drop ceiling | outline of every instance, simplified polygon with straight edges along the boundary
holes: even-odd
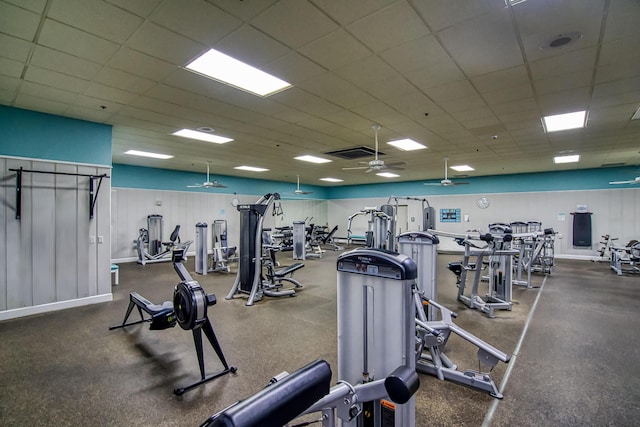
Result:
[[[208,160],[213,174],[296,182],[296,174],[305,184],[332,185],[317,180],[323,177],[341,178],[346,184],[443,179],[443,159],[448,156],[450,165],[467,164],[476,169],[464,175],[475,176],[589,168],[610,164],[640,165],[640,120],[630,120],[640,106],[640,2],[636,0],[530,0],[511,5],[502,0],[187,0],[0,0],[0,104],[113,125],[113,163],[201,172]],[[212,47],[292,83],[293,87],[268,97],[258,97],[185,70],[184,65]],[[387,163],[406,162],[398,178],[388,179],[360,170],[342,170],[372,159],[343,159],[322,153],[363,146],[374,148],[373,125],[378,123],[381,158]],[[541,124],[541,116],[587,109],[587,128],[547,134]],[[219,145],[170,136],[180,128],[210,127],[235,141]],[[408,153],[387,145],[386,141],[408,137],[429,147]],[[172,154],[171,160],[139,159],[122,153],[130,149]],[[555,165],[554,155],[580,153],[580,163]],[[324,156],[334,161],[326,164],[311,164],[292,159],[301,155]],[[271,169],[259,174],[233,169],[240,164]],[[554,41],[574,32],[571,43],[553,49]]]

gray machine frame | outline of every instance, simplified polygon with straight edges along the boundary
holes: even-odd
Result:
[[[366,384],[389,375],[398,366],[407,366],[415,370],[415,309],[412,290],[416,277],[416,263],[406,255],[370,248],[359,248],[339,255],[337,263],[338,333],[338,379],[351,384]],[[372,414],[373,427],[385,427],[381,423],[383,416],[392,418],[397,426],[415,426],[415,397],[402,405],[387,405],[383,398],[367,403],[370,407],[365,413]],[[365,414],[346,421],[341,419],[339,425],[353,427],[363,425]]]

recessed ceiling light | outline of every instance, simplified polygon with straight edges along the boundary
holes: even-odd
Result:
[[[375,174],[378,176],[389,178],[399,177],[400,175],[388,172],[382,172]]]
[[[216,143],[220,144],[228,142],[233,141],[233,139],[212,134],[203,132],[196,131],[188,129],[183,129],[173,133],[172,135],[209,142]]]
[[[277,92],[291,87],[289,83],[271,75],[218,51],[211,49],[185,66],[186,69],[240,89],[247,91],[260,96],[267,96]]]
[[[405,151],[410,151],[427,148],[426,146],[411,139],[400,139],[402,140],[397,140],[386,142],[388,144]]]
[[[474,171],[475,169],[471,167],[468,165],[457,165],[455,166],[450,166],[450,169],[452,169],[458,172]]]
[[[268,169],[257,167],[248,166],[242,165],[244,166],[240,166],[234,167],[234,169],[241,170],[251,171],[256,172],[262,172],[270,170]]]
[[[319,163],[317,164],[332,162],[332,160],[322,158],[310,155],[305,155],[301,156],[298,156],[293,159],[300,160],[315,163]]]
[[[570,113],[547,116],[543,117],[543,124],[546,132],[552,132],[578,128],[582,128],[585,126],[586,118],[586,111],[579,111]]]
[[[344,180],[335,178],[327,177],[325,178],[321,178],[318,180],[329,182],[344,182],[342,181]]]
[[[563,156],[558,156],[554,157],[554,163],[558,164],[561,163],[567,163],[578,162],[580,157],[579,155],[567,155]]]
[[[170,159],[174,157],[175,156],[148,152],[141,151],[135,150],[129,150],[124,153],[125,154],[152,158],[161,159]]]

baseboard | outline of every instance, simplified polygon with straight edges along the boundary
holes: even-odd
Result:
[[[56,302],[33,306],[0,311],[0,321],[12,319],[34,315],[66,309],[112,301],[113,297],[111,293],[105,294],[65,301]]]

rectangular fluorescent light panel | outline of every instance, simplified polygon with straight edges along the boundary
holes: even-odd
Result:
[[[234,167],[234,169],[241,170],[251,171],[256,172],[262,172],[270,170],[268,169],[256,167],[248,166],[242,165],[244,166],[240,166]]]
[[[267,96],[277,92],[291,87],[289,83],[242,62],[218,51],[211,49],[190,63],[186,65],[186,69],[203,75],[207,77],[260,96]]]
[[[389,178],[399,177],[400,175],[388,172],[383,172],[375,174],[378,176]]]
[[[125,154],[152,158],[161,159],[170,159],[174,157],[175,156],[148,152],[141,151],[135,150],[129,150],[124,153]]]
[[[426,146],[415,141],[411,139],[400,139],[402,140],[397,140],[386,142],[388,144],[405,151],[410,151],[427,148]]]
[[[579,128],[583,128],[585,125],[586,115],[586,111],[580,111],[576,112],[543,117],[543,124],[546,132],[552,132]]]
[[[335,178],[327,177],[325,178],[321,178],[318,180],[329,182],[344,182],[342,181],[344,180]]]
[[[569,163],[578,162],[580,157],[579,155],[568,155],[564,156],[558,156],[554,157],[554,163],[558,164],[563,163]]]
[[[208,142],[220,144],[228,142],[233,141],[233,139],[212,134],[204,132],[201,132],[187,129],[183,129],[173,133],[172,135],[179,136],[192,139],[200,140]]]
[[[640,120],[640,106],[635,112],[632,117],[631,120]]]
[[[454,166],[450,166],[450,169],[452,169],[458,172],[474,171],[475,169],[467,165],[458,165]]]
[[[304,156],[299,156],[294,158],[294,159],[304,161],[320,164],[325,163],[331,162],[331,160],[318,157],[310,155],[302,155]]]

